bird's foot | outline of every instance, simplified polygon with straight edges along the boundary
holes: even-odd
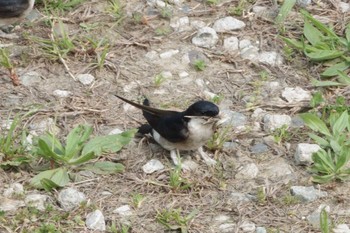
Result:
[[[198,150],[199,153],[204,161],[208,166],[212,166],[216,165],[217,161],[211,158],[210,158],[208,154],[204,152],[202,147],[201,146]]]
[[[183,171],[187,171],[194,170],[199,166],[196,163],[191,160],[186,160],[182,162],[178,152],[177,150],[172,150],[171,152],[170,150],[170,155],[173,162],[175,166],[180,166]]]

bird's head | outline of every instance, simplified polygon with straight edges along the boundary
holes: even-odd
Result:
[[[219,114],[219,110],[218,106],[211,102],[202,100],[196,102],[190,106],[188,108],[185,112],[185,116],[188,117],[197,117],[195,116],[202,117],[209,117],[207,118],[215,117]]]

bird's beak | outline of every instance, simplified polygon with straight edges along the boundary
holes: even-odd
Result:
[[[220,112],[216,117],[217,119],[216,126],[218,126],[222,125],[228,121],[229,119],[229,117],[227,116],[228,115],[222,112]]]

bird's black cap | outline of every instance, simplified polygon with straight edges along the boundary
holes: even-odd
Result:
[[[185,112],[185,115],[188,116],[203,116],[214,117],[218,115],[219,114],[219,110],[218,106],[211,102],[202,100],[196,102],[190,106],[188,108]]]

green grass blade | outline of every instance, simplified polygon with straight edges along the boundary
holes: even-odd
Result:
[[[296,0],[285,0],[276,18],[275,19],[275,23],[278,25],[282,24],[285,20],[287,16],[295,4],[296,2]]]

